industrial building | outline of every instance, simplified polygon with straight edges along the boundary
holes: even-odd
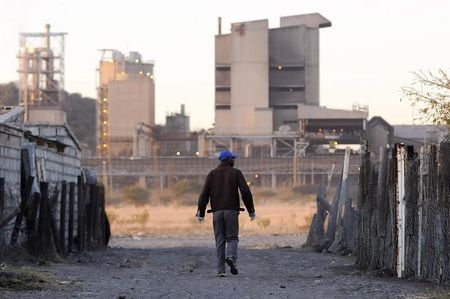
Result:
[[[166,121],[162,131],[162,133],[158,141],[160,146],[159,154],[165,156],[194,156],[197,151],[197,143],[198,139],[196,133],[190,131],[190,117],[186,113],[184,104],[182,104],[180,108],[180,112],[176,112],[166,115]]]
[[[150,61],[144,61],[140,53],[131,51],[127,57],[119,51],[111,49],[102,49],[99,70],[98,105],[97,114],[98,153],[101,157],[120,156],[149,156],[153,152],[151,138],[147,136],[145,142],[140,147],[136,146],[139,132],[151,128],[155,122],[154,69],[154,63]]]
[[[50,31],[50,25],[46,23],[45,32],[20,33],[20,37],[19,52],[17,56],[19,61],[19,104],[25,108],[25,122],[39,122],[44,121],[57,124],[61,124],[66,122],[66,117],[64,112],[61,108],[64,92],[64,72],[65,36],[67,33]]]
[[[264,135],[271,134],[282,126],[287,124],[292,130],[297,131],[297,104],[319,105],[319,28],[331,26],[331,22],[326,19],[319,14],[280,17],[280,28],[269,29],[268,20],[261,20],[231,24],[231,33],[227,34],[218,33],[215,40],[216,94],[215,134],[221,134]]]
[[[373,156],[378,156],[380,148],[390,147],[392,148],[395,143],[402,143],[414,146],[418,148],[423,145],[428,144],[437,144],[445,139],[449,132],[449,128],[444,125],[434,125],[426,124],[414,125],[416,124],[408,125],[392,125],[390,124],[380,116],[376,116],[371,118],[368,122],[367,137],[369,149]]]
[[[320,107],[320,96],[319,29],[331,26],[331,22],[317,13],[281,17],[279,28],[269,28],[268,20],[261,20],[233,23],[230,33],[222,34],[222,25],[219,17],[219,31],[215,38],[215,122],[213,132],[199,136],[199,156],[210,156],[224,148],[229,148],[245,157],[270,157],[304,155],[307,148],[314,149],[318,143],[330,145],[330,141],[346,144],[360,144],[364,136],[367,114],[367,107],[357,107],[348,111]]]

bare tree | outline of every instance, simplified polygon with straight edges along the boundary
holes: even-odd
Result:
[[[427,122],[431,122],[434,124],[438,124],[450,126],[450,79],[446,71],[441,69],[436,73],[420,71],[413,73],[414,78],[409,86],[402,87],[403,97],[412,102],[412,104],[418,107],[419,115],[419,119]]]

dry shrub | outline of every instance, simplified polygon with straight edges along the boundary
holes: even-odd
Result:
[[[112,211],[107,211],[106,213],[110,224],[112,225],[118,218],[118,217],[117,213],[116,213]]]
[[[176,201],[175,201],[177,205],[186,206],[188,206],[197,205],[198,201],[198,195],[196,194],[186,194],[176,199]]]
[[[179,198],[183,195],[189,193],[200,193],[202,186],[202,185],[193,180],[185,179],[180,179],[182,180],[178,180],[174,185],[173,184],[172,191],[175,196],[175,197]]]
[[[5,267],[5,269],[0,272],[0,291],[3,290],[26,291],[27,290],[42,290],[48,288],[52,284],[52,280],[48,275],[41,273],[33,271],[27,268]]]
[[[262,228],[265,229],[270,225],[270,219],[268,218],[258,218],[257,221],[257,225]]]
[[[149,212],[146,210],[143,211],[143,212],[133,215],[132,219],[133,221],[139,223],[142,227],[146,227],[145,226],[149,219]]]
[[[150,194],[149,190],[136,185],[135,186],[131,186],[127,187],[122,190],[123,200],[130,203],[138,206],[141,205],[149,204]]]
[[[239,229],[242,230],[243,230],[247,221],[247,218],[240,218],[239,223]]]
[[[317,190],[317,186],[314,184],[305,184],[307,185],[302,185],[293,187],[292,190],[295,193],[303,195],[316,194]]]
[[[309,215],[305,215],[304,218],[304,222],[307,224],[311,224],[314,216],[315,215],[311,214]]]
[[[165,206],[169,205],[172,202],[173,198],[172,194],[170,191],[166,190],[160,190],[155,192],[154,191],[154,196],[152,196],[151,203],[154,206],[161,206],[159,205]]]
[[[274,197],[278,194],[273,191],[269,189],[260,189],[255,192],[257,196],[259,196],[263,198],[267,198]]]

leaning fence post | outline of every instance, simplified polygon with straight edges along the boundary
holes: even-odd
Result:
[[[75,183],[70,181],[69,186],[69,214],[68,233],[68,251],[72,253],[73,245],[73,238],[74,218],[74,197]]]
[[[425,192],[424,187],[424,178],[428,173],[429,156],[427,146],[422,146],[420,149],[419,187],[419,196],[417,204],[418,206],[418,242],[417,273],[417,277],[422,279],[422,269],[421,265],[422,257],[422,247],[423,237],[422,233],[423,221],[423,214],[424,192]]]
[[[5,178],[0,178],[0,217],[2,217],[5,211],[5,198],[4,194],[5,190]]]
[[[65,244],[65,231],[66,211],[66,192],[67,194],[66,185],[66,181],[62,181],[61,193],[60,212],[60,246],[61,254],[65,254],[66,253]]]
[[[101,212],[100,213],[101,217],[100,217],[101,237],[101,246],[107,245],[106,244],[106,224],[105,226],[106,221],[105,202],[105,189],[103,185],[100,188],[100,208]]]
[[[77,180],[78,194],[77,206],[78,214],[77,230],[78,242],[78,247],[79,251],[83,251],[84,249],[85,236],[84,221],[84,214],[85,210],[84,205],[84,190],[81,176],[78,176]]]
[[[397,144],[397,185],[397,248],[397,275],[400,279],[404,276],[405,266],[405,234],[406,216],[405,193],[405,147],[401,144]]]
[[[37,192],[34,192],[31,200],[30,209],[28,215],[28,217],[26,217],[26,222],[27,244],[27,248],[29,253],[33,254],[36,250],[37,232],[36,222],[38,211],[40,206],[40,202],[41,194]]]
[[[25,215],[25,211],[28,209],[29,199],[30,195],[32,191],[32,186],[34,181],[34,177],[29,176],[25,182],[23,186],[21,186],[21,191],[20,189],[21,199],[19,207],[20,211],[20,212],[16,217],[15,223],[13,229],[11,236],[10,243],[11,246],[16,246],[16,245],[18,238],[19,233],[21,229],[22,223]]]

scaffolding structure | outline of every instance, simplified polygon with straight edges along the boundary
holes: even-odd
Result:
[[[241,156],[248,158],[251,157],[262,157],[266,158],[285,157],[292,157],[296,152],[296,143],[299,139],[298,133],[294,132],[290,134],[280,134],[276,131],[274,134],[268,135],[223,135],[205,134],[204,137],[206,141],[205,149],[198,149],[204,157],[213,156],[221,150],[229,149]],[[309,143],[308,142],[301,153],[304,156],[304,151]]]
[[[50,24],[45,24],[45,32],[33,33],[20,33],[19,37],[19,52],[17,56],[19,63],[18,74],[19,72],[19,99],[20,103],[25,109],[25,121],[29,121],[29,110],[31,106],[49,106],[58,107],[63,100],[64,82],[64,65],[65,37],[68,33],[60,32],[50,32]]]
[[[109,125],[108,92],[108,81],[117,79],[115,77],[117,73],[121,71],[122,68],[118,69],[120,67],[115,60],[115,56],[116,50],[112,49],[100,49],[101,56],[100,59],[99,79],[97,88],[98,100],[98,133],[98,146],[97,151],[100,157],[104,158],[108,158],[110,153],[109,130]],[[112,71],[105,74],[101,69],[103,63],[109,63],[112,67]],[[112,78],[108,77],[112,76]]]

